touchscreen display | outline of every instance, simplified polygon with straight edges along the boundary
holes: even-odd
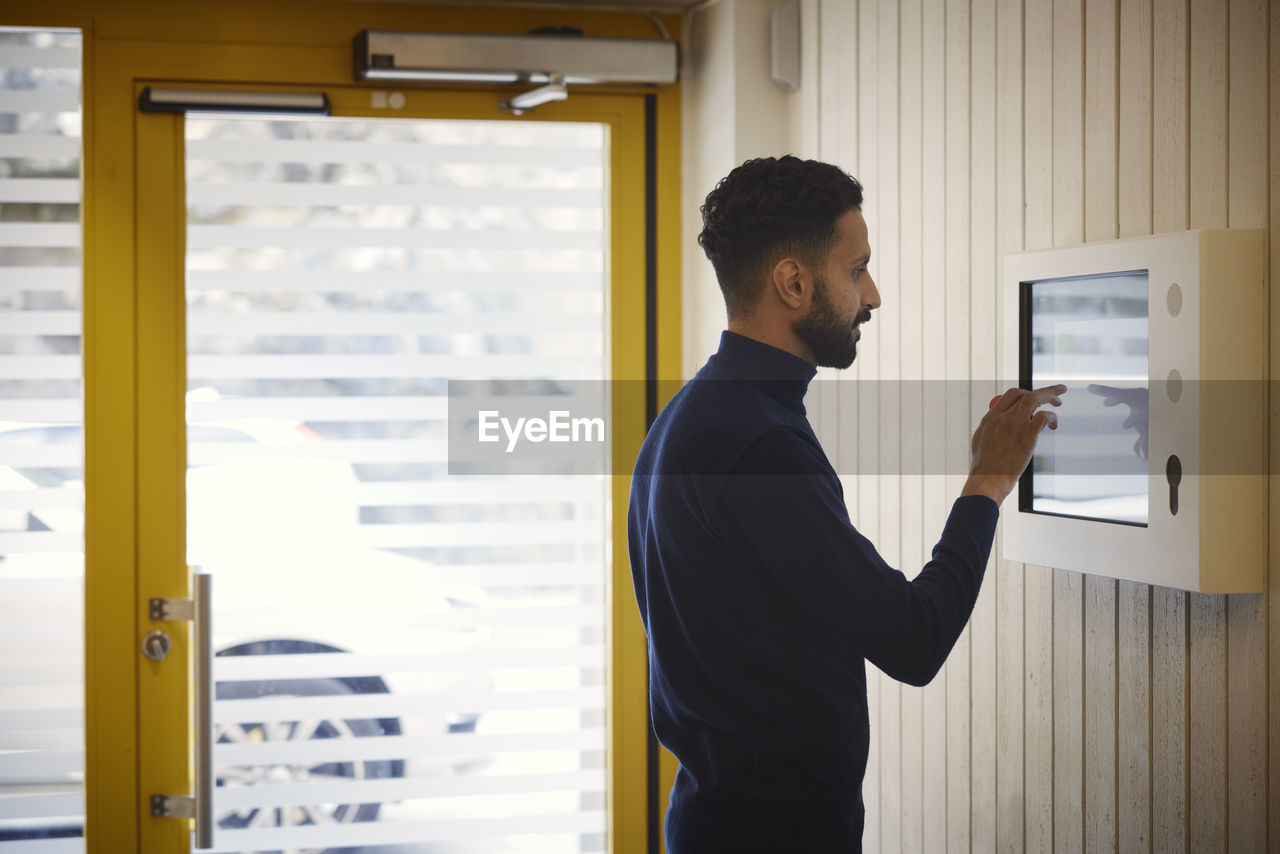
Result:
[[[1148,272],[1128,272],[1022,283],[1023,375],[1034,389],[1062,382],[1069,389],[1058,409],[1059,429],[1043,431],[1021,487],[1020,508],[1026,511],[1145,526],[1148,521]]]

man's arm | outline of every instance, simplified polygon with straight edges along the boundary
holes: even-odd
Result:
[[[851,524],[836,481],[819,449],[797,432],[781,426],[762,436],[748,451],[725,483],[716,505],[714,525],[744,560],[757,561],[784,593],[814,621],[816,629],[843,639],[889,676],[915,685],[927,684],[941,667],[968,619],[979,591],[998,516],[998,505],[990,496],[973,495],[957,499],[931,560],[912,581],[887,564],[869,541]]]

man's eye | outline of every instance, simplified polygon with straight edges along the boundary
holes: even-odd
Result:
[[[853,273],[855,278],[865,271],[867,267],[860,267],[854,268]]]

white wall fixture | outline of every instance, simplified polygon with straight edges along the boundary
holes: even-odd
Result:
[[[1005,256],[1002,282],[1003,326],[1001,361],[1005,378],[1027,388],[1066,384],[1057,431],[1043,431],[1014,503],[1003,515],[1003,557],[1013,560],[1206,593],[1261,593],[1267,564],[1267,315],[1265,233],[1261,230],[1221,229],[1166,234]]]
[[[771,14],[771,73],[773,81],[788,92],[796,92],[801,86],[801,57],[800,0],[791,0],[774,9]]]
[[[650,85],[674,84],[679,78],[679,43],[670,39],[646,39],[587,37],[575,31],[509,35],[409,32],[362,30],[354,39],[354,76],[357,81],[393,80],[434,82],[543,84],[540,88],[503,101],[500,106],[517,114],[551,100],[563,100],[568,94],[567,85],[645,84]]]

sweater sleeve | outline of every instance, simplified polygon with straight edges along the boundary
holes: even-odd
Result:
[[[751,446],[725,482],[715,505],[714,524],[725,541],[744,560],[756,561],[786,595],[822,627],[847,641],[866,658],[891,677],[913,685],[926,685],[940,669],[971,614],[983,578],[999,512],[997,504],[986,495],[957,498],[930,560],[911,581],[884,561],[871,543],[852,526],[835,476],[820,449],[792,428],[776,427],[765,434]]]

